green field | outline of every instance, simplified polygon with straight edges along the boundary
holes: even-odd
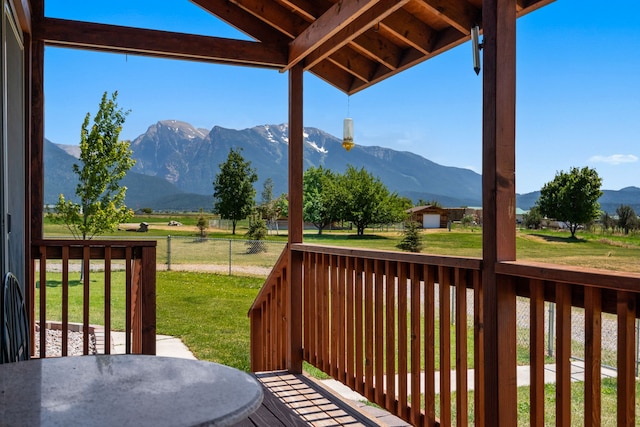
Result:
[[[516,233],[517,259],[583,267],[589,267],[623,271],[640,272],[640,234],[607,234],[579,230],[574,240],[568,231],[519,229]],[[199,234],[195,226],[199,214],[165,214],[140,216],[121,226],[121,230],[100,238],[156,239],[158,243],[158,263],[165,263],[167,254],[167,236],[174,236],[172,243],[172,262],[205,263],[228,262],[228,243],[211,241],[201,242],[194,238]],[[447,229],[421,230],[424,253],[469,257],[482,257],[482,229],[478,227],[470,228],[455,225],[450,233]],[[385,250],[395,250],[402,237],[400,229],[386,231],[367,229],[364,236],[356,236],[355,231],[325,231],[321,236],[311,229],[304,232],[305,243]],[[234,262],[246,265],[270,266],[277,258],[281,245],[267,245],[270,249],[266,256],[259,259],[246,256],[246,249],[241,244],[233,246],[232,255]],[[246,222],[241,222],[234,236],[229,229],[206,229],[208,239],[245,240]],[[64,226],[54,225],[45,220],[45,236],[50,237],[69,236]],[[268,242],[285,243],[287,238],[286,230],[268,235]],[[149,233],[139,233],[123,230],[134,229],[142,221],[150,224]],[[167,227],[170,220],[182,222],[183,227]]]

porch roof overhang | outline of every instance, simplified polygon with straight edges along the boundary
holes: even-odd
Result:
[[[249,36],[253,41],[239,40],[43,17],[33,27],[35,39],[43,40],[48,45],[145,55],[277,69],[284,72],[298,65],[346,93],[353,94],[469,40],[472,26],[479,25],[482,30],[482,0],[206,0],[190,0],[195,4]],[[516,16],[521,16],[554,1],[552,0],[514,0]]]

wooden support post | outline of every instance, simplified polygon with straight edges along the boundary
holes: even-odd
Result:
[[[484,426],[511,426],[517,424],[515,339],[515,288],[513,282],[496,276],[495,267],[497,262],[515,260],[515,84],[516,0],[483,0],[483,31],[484,39],[483,62],[483,285],[483,323],[477,327],[484,327],[485,364],[484,389],[485,395]]]
[[[29,229],[25,232],[25,243],[27,262],[27,267],[25,285],[27,305],[30,313],[30,330],[32,355],[35,347],[35,276],[35,258],[39,255],[33,251],[32,241],[42,239],[43,235],[44,174],[43,158],[44,138],[44,42],[33,35],[29,36],[30,43],[26,44],[25,54],[28,58],[28,66],[25,66],[25,96],[29,129],[26,143],[28,146],[25,151],[26,161],[26,199],[25,213],[30,216],[25,219],[25,228]],[[32,8],[32,28],[35,33],[35,27],[44,19],[44,0],[35,0],[31,2]],[[30,49],[28,54],[26,48]]]
[[[288,323],[287,338],[288,347],[287,358],[287,369],[292,373],[302,373],[302,281],[303,277],[302,254],[291,250],[292,244],[302,243],[303,235],[302,189],[303,173],[303,71],[302,65],[296,65],[289,72],[289,164],[288,168],[289,202],[288,234],[289,250],[289,272],[287,292]]]

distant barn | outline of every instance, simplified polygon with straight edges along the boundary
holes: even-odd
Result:
[[[427,229],[442,228],[446,228],[448,219],[447,212],[444,208],[431,205],[427,205],[423,206],[417,206],[412,208],[407,211],[412,219],[421,224],[423,228]]]

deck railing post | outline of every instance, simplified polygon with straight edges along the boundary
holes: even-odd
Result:
[[[141,247],[141,276],[140,283],[141,289],[140,293],[141,299],[140,304],[141,318],[142,346],[141,350],[142,354],[152,355],[156,355],[156,251],[155,247]]]
[[[167,271],[171,271],[171,235],[168,235],[167,238]]]

